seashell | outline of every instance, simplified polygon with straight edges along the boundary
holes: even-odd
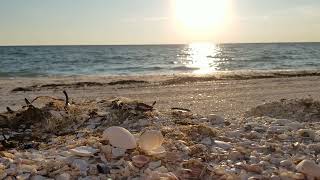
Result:
[[[247,171],[248,172],[252,172],[260,174],[263,172],[263,168],[258,164],[254,164],[248,165],[250,164],[237,163],[236,166],[240,167]]]
[[[316,135],[314,131],[313,130],[305,129],[301,129],[297,131],[298,135],[301,137],[307,138],[311,138],[313,140],[314,139]]]
[[[133,149],[137,147],[136,141],[134,137],[129,131],[124,128],[116,126],[114,126],[107,128],[103,133],[103,139],[108,140],[112,146],[124,149]]]
[[[307,147],[309,150],[317,152],[317,153],[320,152],[320,143],[317,143],[313,144],[309,144]]]
[[[70,180],[71,179],[71,175],[67,173],[63,173],[55,177],[56,180]]]
[[[319,166],[312,161],[308,160],[304,160],[300,162],[296,167],[296,169],[297,171],[307,175],[311,177],[315,177],[320,178],[320,166]]]
[[[137,155],[132,157],[132,161],[135,166],[140,168],[142,167],[149,162],[150,159],[146,156],[142,155]]]
[[[172,180],[178,180],[178,179],[175,174],[171,173],[172,172],[167,173],[163,173],[155,171],[153,171],[149,173],[148,176],[146,176],[145,180],[153,180],[157,179]]]
[[[0,170],[0,179],[6,179],[4,178],[8,175],[4,170]]]
[[[295,173],[290,171],[282,171],[284,172],[280,172],[280,175],[281,179],[288,179],[301,180],[305,179],[303,174],[299,173]]]
[[[33,173],[37,172],[37,166],[35,165],[30,165],[22,164],[18,167],[18,171],[23,173],[24,172],[29,173]]]
[[[280,166],[289,168],[289,166],[290,168],[293,164],[291,160],[284,160],[280,161]]]
[[[43,180],[48,179],[46,177],[39,175],[35,175],[31,177],[31,180]]]
[[[75,155],[87,157],[92,156],[97,152],[98,152],[98,150],[94,148],[87,146],[79,146],[81,147],[77,147],[73,149],[70,149],[70,152]]]
[[[227,150],[233,147],[232,146],[230,143],[222,141],[215,140],[214,142],[216,146],[217,146],[223,149]]]
[[[154,170],[161,173],[168,173],[169,172],[167,168],[163,166],[159,167]]]
[[[224,123],[225,119],[222,117],[218,115],[214,114],[210,114],[209,113],[208,118],[212,124],[220,124]]]
[[[212,143],[212,141],[210,137],[207,137],[203,139],[200,143],[206,145],[211,145]]]
[[[30,173],[27,173],[23,174],[16,176],[17,180],[26,180],[30,178],[31,174]]]
[[[165,152],[165,151],[164,147],[161,146],[164,140],[162,133],[159,131],[154,130],[150,130],[143,133],[140,137],[138,143],[139,147],[148,154],[151,155],[160,154]]]
[[[230,155],[228,156],[230,160],[235,161],[240,160],[244,158],[244,156],[241,152],[237,151],[232,151],[228,154]]]
[[[75,159],[72,163],[72,167],[76,168],[82,171],[86,171],[87,170],[89,165],[87,161],[80,159]]]
[[[149,169],[153,170],[161,166],[161,160],[157,161],[154,161],[149,163],[148,166]]]

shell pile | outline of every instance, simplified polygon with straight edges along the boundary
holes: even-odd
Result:
[[[10,137],[18,135],[21,129],[15,131],[7,129],[0,138],[2,145],[0,155],[0,179],[130,179],[137,180],[141,179],[150,180],[226,179],[230,180],[263,179],[279,180],[284,179],[320,179],[320,159],[318,155],[320,151],[320,127],[319,120],[316,120],[319,102],[308,99],[303,100],[285,100],[266,104],[253,108],[243,117],[236,119],[226,119],[216,114],[212,114],[205,116],[196,115],[186,111],[172,111],[154,114],[150,116],[150,110],[155,111],[147,105],[139,109],[139,116],[133,116],[135,108],[118,103],[121,108],[120,112],[128,110],[131,115],[118,122],[118,113],[113,114],[115,107],[105,106],[98,109],[95,116],[91,115],[80,125],[74,128],[72,132],[63,135],[49,134],[41,134],[49,140],[36,142],[30,141],[22,146],[10,148]],[[30,128],[23,131],[31,131]]]

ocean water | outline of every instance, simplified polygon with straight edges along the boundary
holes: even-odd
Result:
[[[277,71],[320,70],[320,43],[283,43],[249,44],[219,44],[197,43],[199,44],[181,45],[128,45],[114,46],[110,45],[102,46],[4,46],[0,47],[0,76],[5,77],[22,77],[45,76],[74,75],[134,75],[157,74],[179,74],[183,73],[200,74],[217,73],[223,71]]]

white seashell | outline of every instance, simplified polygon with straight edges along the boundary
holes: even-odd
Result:
[[[203,139],[200,143],[206,145],[211,145],[212,143],[211,138],[209,137],[207,137]]]
[[[98,153],[98,150],[94,148],[87,146],[79,146],[81,147],[77,147],[73,149],[70,149],[70,152],[75,155],[86,157],[93,156],[97,151]]]
[[[88,169],[89,163],[87,161],[80,159],[75,159],[72,163],[72,167],[77,169],[81,171],[87,171]]]
[[[312,177],[315,177],[320,178],[320,166],[319,166],[312,161],[308,160],[304,160],[300,162],[296,167],[297,171]]]
[[[134,137],[129,131],[124,128],[116,126],[114,126],[107,128],[103,133],[103,139],[108,140],[112,146],[124,149],[133,149],[137,147],[136,141]]]
[[[141,149],[147,152],[153,151],[157,152],[158,151],[162,149],[160,148],[164,140],[164,138],[161,132],[159,131],[154,130],[150,130],[143,133],[140,137],[138,141],[138,144]]]
[[[280,166],[285,167],[291,167],[293,165],[292,161],[288,160],[283,160],[280,162]]]
[[[233,147],[232,146],[230,143],[222,141],[215,140],[214,142],[216,146],[217,146],[223,149],[227,150]]]
[[[225,119],[222,117],[218,115],[214,114],[210,114],[209,113],[208,118],[212,124],[220,124],[224,123]]]

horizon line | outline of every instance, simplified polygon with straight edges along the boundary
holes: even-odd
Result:
[[[41,46],[145,46],[149,45],[150,46],[155,45],[153,46],[162,45],[186,45],[196,43],[203,43],[222,44],[281,44],[300,43],[320,43],[320,41],[289,41],[269,42],[229,42],[217,43],[205,41],[198,41],[200,42],[186,43],[145,43],[137,44],[139,43],[125,44],[34,44],[36,45],[30,44],[17,44],[1,45],[0,43],[0,47],[19,47],[26,46],[30,47]]]

